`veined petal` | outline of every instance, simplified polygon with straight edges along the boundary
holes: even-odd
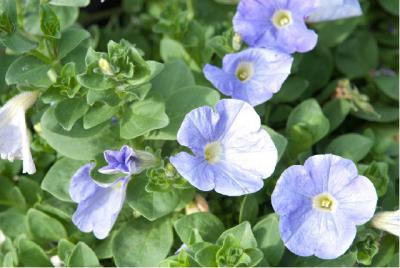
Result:
[[[77,170],[75,174],[72,177],[71,182],[69,188],[69,193],[72,200],[78,203],[86,199],[90,196],[97,190],[98,190],[100,186],[96,184],[90,175],[91,170],[94,168],[95,164],[93,163],[88,163]]]
[[[181,152],[175,156],[170,157],[170,161],[180,174],[190,183],[195,187],[203,191],[208,191],[212,190],[215,186],[215,175],[212,171],[207,163],[203,158],[199,157],[192,156],[185,152]]]
[[[319,22],[335,20],[348,18],[362,15],[362,10],[360,4],[358,0],[317,0],[317,8],[305,19],[309,22]]]
[[[238,85],[239,82],[234,75],[226,73],[225,71],[212,65],[208,64],[206,64],[203,70],[203,72],[208,81],[209,81],[218,89],[225,95],[226,95],[230,96],[235,88],[236,88],[241,85]]]

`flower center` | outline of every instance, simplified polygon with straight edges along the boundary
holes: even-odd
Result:
[[[253,65],[251,62],[240,62],[237,67],[236,72],[236,77],[242,82],[244,82],[251,78],[253,75],[254,74]]]
[[[277,10],[273,15],[272,20],[273,24],[278,28],[282,28],[290,25],[291,23],[292,25],[292,15],[290,11],[288,10]]]
[[[222,153],[222,147],[220,143],[218,142],[211,142],[206,145],[204,151],[204,156],[208,163],[212,164],[216,163],[220,160]]]
[[[333,196],[332,196],[328,193],[321,193],[313,198],[312,203],[314,209],[325,212],[332,212],[336,209],[337,205],[337,202]]]

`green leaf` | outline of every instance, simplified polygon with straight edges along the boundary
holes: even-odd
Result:
[[[42,248],[40,247],[35,243],[26,239],[23,238],[19,240],[19,241],[17,249],[18,249],[18,253],[19,265],[23,266],[34,267],[49,267],[53,265],[50,262],[48,257]]]
[[[42,194],[39,184],[35,181],[34,180],[24,176],[23,176],[19,178],[19,181],[18,186],[26,201],[31,205],[35,204],[40,199]]]
[[[282,86],[278,93],[274,95],[271,101],[275,103],[283,103],[296,101],[305,92],[309,85],[309,82],[305,79],[300,77],[294,76],[292,76],[287,79]]]
[[[173,234],[171,224],[168,218],[164,218],[151,222],[148,221],[143,218],[139,218],[131,222],[119,231],[114,239],[113,248],[113,253],[116,266],[140,266],[144,267],[149,266],[157,266],[159,262],[165,258],[169,252],[173,242]]]
[[[278,216],[276,214],[272,213],[260,221],[255,225],[253,229],[254,235],[257,241],[258,247],[264,254],[264,259],[272,266],[278,266],[279,263],[283,256],[285,249],[283,242],[280,237]]]
[[[12,63],[7,71],[5,79],[8,86],[9,85],[19,84],[26,85],[30,85],[38,87],[47,87],[51,85],[51,82],[48,77],[47,73],[51,66],[31,56],[22,56],[17,59]]]
[[[16,29],[16,30],[4,36],[0,36],[0,41],[3,45],[17,54],[22,54],[36,48],[37,44],[26,37],[23,34],[19,29]]]
[[[209,242],[215,242],[225,229],[223,224],[217,217],[210,213],[206,212],[199,212],[197,213],[190,214],[183,217],[174,223],[174,228],[182,242],[188,245],[191,245],[191,237],[194,229],[198,232],[203,240]]]
[[[67,99],[57,103],[55,107],[54,114],[56,118],[58,123],[66,130],[70,131],[77,120],[83,117],[84,114],[88,111],[89,107],[86,103],[86,100],[81,98],[73,98],[71,99]]]
[[[301,103],[293,109],[289,116],[286,127],[286,131],[288,136],[289,144],[289,149],[292,153],[296,153],[301,152],[307,150],[310,146],[314,144],[323,138],[329,131],[329,121],[324,115],[317,101],[313,99],[309,99]]]
[[[121,137],[125,139],[132,139],[140,136],[147,133],[152,130],[163,128],[169,124],[169,120],[167,115],[165,113],[165,109],[164,104],[155,100],[151,99],[133,103],[129,108],[124,114],[124,116],[121,121]]]
[[[166,112],[169,118],[170,123],[167,127],[153,132],[146,139],[174,140],[175,141],[177,132],[183,120],[185,115],[192,110],[199,107],[204,105],[213,106],[218,102],[219,98],[219,94],[214,90],[210,88],[201,86],[188,86],[175,91],[166,99]]]
[[[70,131],[64,130],[58,123],[55,116],[54,107],[50,107],[43,115],[41,119],[42,135],[51,146],[56,149],[58,153],[73,159],[82,160],[91,160],[101,153],[105,150],[110,148],[117,147],[122,144],[117,135],[119,134],[116,127],[111,124],[111,122],[106,122],[97,126],[87,130],[83,128],[83,120],[79,120]]]
[[[45,4],[41,5],[40,6],[40,27],[44,35],[53,38],[57,38],[58,40],[61,36],[61,30],[60,23],[56,14],[51,8],[49,5]]]
[[[388,173],[389,167],[388,163],[384,162],[377,162],[373,161],[370,165],[360,165],[359,167],[360,173],[366,177],[371,180],[374,185],[378,195],[378,197],[380,197],[384,196],[387,191],[389,180],[389,175]]]
[[[330,124],[330,132],[334,131],[334,130],[342,124],[351,110],[351,104],[349,101],[341,99],[335,99],[326,103],[322,108],[323,112],[328,119]]]
[[[257,199],[255,195],[253,194],[249,194],[251,195],[246,195],[243,199],[240,206],[239,217],[239,223],[241,223],[245,221],[253,222],[257,217],[259,211],[259,207]]]
[[[328,83],[333,71],[334,64],[333,61],[333,57],[329,49],[324,46],[318,46],[313,50],[305,54],[304,55],[299,65],[297,75],[303,78],[309,82],[308,90],[313,92],[318,89],[323,87]],[[321,68],[322,65],[325,68]]]
[[[272,129],[268,127],[263,125],[262,128],[264,128],[268,133],[271,137],[278,151],[278,161],[282,157],[286,149],[288,141],[287,140],[285,137]]]
[[[352,115],[359,118],[369,121],[374,122],[386,123],[391,122],[398,121],[399,117],[399,107],[397,106],[390,106],[384,103],[378,102],[373,104],[373,108],[376,113],[380,115],[379,117],[373,114],[369,113],[359,110],[356,112],[352,112]]]
[[[252,231],[251,226],[248,222],[244,222],[240,224],[223,232],[219,238],[218,239],[216,243],[222,245],[222,244],[224,240],[228,235],[232,235],[235,238],[240,242],[240,247],[244,249],[252,248],[256,248],[257,246],[257,242]]]
[[[208,246],[203,248],[197,252],[196,252],[195,256],[195,260],[203,267],[218,267],[218,265],[216,261],[216,255],[220,248],[220,246],[214,245],[210,245]]]
[[[57,6],[69,6],[84,7],[90,4],[90,0],[51,0],[49,3],[49,4]]]
[[[98,259],[96,255],[91,248],[84,243],[83,242],[79,242],[72,250],[72,251],[68,259],[67,266],[70,267],[99,267],[101,266]]]
[[[0,228],[2,231],[7,237],[14,238],[18,237],[19,235],[27,233],[26,219],[26,215],[25,214],[14,209],[11,209],[0,212]]]
[[[62,59],[66,56],[77,47],[78,47],[81,42],[89,38],[90,37],[90,33],[84,29],[78,28],[73,27],[68,29],[64,32],[63,33],[59,41],[59,45],[58,58]],[[66,0],[69,1],[71,0]]]
[[[57,198],[63,201],[70,202],[72,201],[69,195],[69,186],[72,175],[82,166],[87,162],[74,160],[67,158],[62,158],[56,162],[49,170],[43,180],[41,186],[42,189],[50,193]]]
[[[394,15],[399,15],[399,1],[397,0],[379,0],[380,5],[384,8],[384,10]]]
[[[399,99],[399,75],[395,75],[397,76],[378,76],[374,78],[374,81],[378,87],[384,94],[393,99],[398,101]]]
[[[160,45],[160,55],[164,62],[167,62],[177,60],[182,60],[186,62],[188,66],[194,70],[199,71],[200,71],[200,68],[180,42],[174,40],[167,37],[165,37],[161,40]]]
[[[350,134],[345,134],[338,137],[332,140],[326,148],[325,151],[326,153],[330,153],[344,157],[352,160],[355,162],[362,160],[368,153],[371,149],[373,145],[373,141],[370,139],[362,135],[354,133],[348,133]]]
[[[337,47],[335,58],[336,64],[338,69],[349,78],[354,78],[363,77],[368,75],[369,71],[377,67],[378,63],[378,46],[376,41],[372,35],[367,32],[357,32]]]
[[[60,239],[62,240],[59,240],[57,248],[57,254],[60,258],[60,259],[66,263],[67,262],[70,255],[71,255],[73,248],[74,250],[75,245],[69,241],[65,239]]]
[[[89,129],[98,125],[110,119],[111,119],[112,116],[116,114],[120,107],[116,106],[109,106],[108,104],[102,103],[97,103],[90,107],[90,108],[88,112],[84,115],[83,120],[83,126],[85,129]]]
[[[63,225],[57,220],[49,216],[44,213],[33,208],[28,210],[27,215],[28,228],[32,235],[35,240],[41,243],[44,243],[54,241],[58,241],[59,239],[67,237],[66,231]]]
[[[165,63],[164,68],[161,73],[157,76],[151,81],[152,87],[152,93],[158,96],[162,99],[167,99],[177,91],[184,87],[195,85],[195,81],[193,76],[190,70],[185,63],[179,60],[169,62]]]
[[[26,201],[23,195],[18,187],[13,184],[10,180],[5,177],[0,177],[0,207],[14,207],[20,209],[25,209],[26,205]]]
[[[334,21],[330,21],[317,23],[313,26],[318,30],[318,43],[319,43],[328,47],[333,47],[343,42],[356,28],[360,24],[361,20],[358,16],[354,18],[348,18]]]

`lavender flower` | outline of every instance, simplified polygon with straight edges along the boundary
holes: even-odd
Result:
[[[234,28],[248,45],[252,47],[258,47],[275,48],[288,53],[299,52],[306,52],[314,48],[317,42],[317,35],[314,31],[307,29],[304,18],[311,14],[315,7],[316,1],[294,0],[241,0],[238,6],[237,12],[233,19]]]
[[[150,166],[155,163],[155,159],[153,155],[144,151],[137,150],[135,151],[130,147],[125,145],[118,151],[106,150],[104,153],[104,157],[108,164],[108,165],[99,169],[99,172],[105,174],[112,174],[123,173],[128,175],[140,173],[144,169]]]
[[[73,223],[83,232],[93,232],[98,239],[103,239],[107,237],[115,222],[125,200],[126,188],[130,178],[128,177],[122,177],[109,184],[101,184],[92,179],[89,172],[94,168],[94,163],[89,163],[82,167],[73,175],[69,190],[72,200],[78,203],[78,207],[72,218]]]
[[[328,21],[358,16],[362,15],[361,7],[358,0],[318,0],[317,3],[316,8],[306,19],[306,21],[311,22],[315,22]]]
[[[208,64],[204,68],[203,72],[207,79],[218,89],[224,94],[234,98],[246,101],[254,106],[262,103],[270,99],[274,93],[278,92],[286,79],[290,73],[293,58],[288,54],[268,49],[252,48],[254,49],[248,49],[238,53],[226,55],[223,60],[223,65],[222,69],[216,67]]]
[[[23,173],[32,174],[36,172],[35,164],[34,164],[30,150],[30,145],[28,131],[26,125],[25,113],[36,101],[39,94],[38,92],[34,91],[32,92],[24,92],[17,95],[8,101],[4,106],[0,108],[0,158],[12,161],[15,159],[23,160]]]
[[[281,237],[287,248],[294,253],[301,256],[307,256],[314,255],[323,259],[332,259],[341,255],[351,246],[356,234],[356,225],[360,225],[365,223],[373,217],[376,206],[377,196],[374,186],[368,178],[358,175],[357,168],[352,161],[333,155],[316,155],[307,159],[304,166],[294,165],[285,170],[279,179],[272,195],[272,204],[274,209],[280,217],[280,229]]]
[[[178,132],[177,139],[181,145],[189,147],[194,155],[182,152],[170,158],[171,162],[180,174],[194,186],[203,191],[209,191],[214,189],[219,193],[230,196],[236,196],[256,192],[263,186],[263,178],[269,177],[273,173],[277,160],[277,149],[266,131],[260,128],[260,118],[253,108],[248,104],[240,100],[226,99],[218,102],[214,111],[211,107],[200,107],[187,114]]]

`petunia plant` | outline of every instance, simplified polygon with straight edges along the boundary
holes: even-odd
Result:
[[[0,166],[0,266],[11,267],[283,267],[357,266],[394,267],[399,266],[399,151],[398,0],[150,0],[0,0]]]

